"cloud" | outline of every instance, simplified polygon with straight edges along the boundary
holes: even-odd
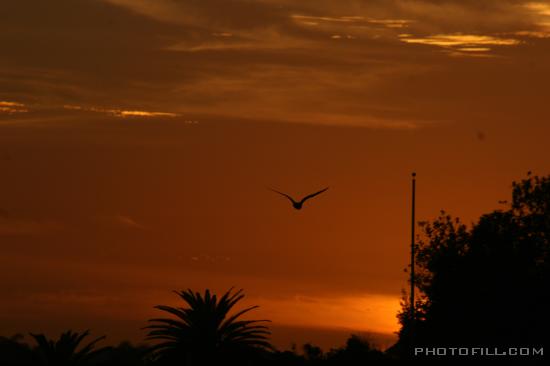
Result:
[[[218,32],[224,32],[244,30],[256,30],[280,24],[285,17],[285,11],[276,4],[260,1],[235,0],[230,2],[222,0],[181,1],[161,0],[103,0],[109,3],[123,7],[148,17],[161,21],[176,24],[181,24],[214,30]]]
[[[135,228],[142,228],[142,225],[138,224],[135,220],[128,216],[122,215],[116,215],[114,218],[116,222],[117,222],[123,225],[123,226]]]
[[[230,51],[264,52],[267,51],[280,50],[282,51],[297,48],[307,48],[312,46],[310,41],[303,39],[299,39],[273,31],[268,30],[264,30],[249,34],[235,35],[226,32],[232,36],[222,36],[215,33],[210,36],[207,36],[196,39],[190,39],[166,46],[164,50],[173,51],[198,52],[219,51],[219,53]]]
[[[175,117],[180,116],[176,113],[164,112],[155,112],[139,110],[108,109],[104,108],[94,107],[85,107],[74,105],[64,105],[63,108],[69,110],[84,111],[102,113],[110,115],[117,117]]]
[[[451,55],[465,55],[465,54],[473,56],[484,55],[488,55],[492,48],[487,46],[516,46],[522,43],[520,40],[513,38],[506,38],[487,35],[461,34],[440,34],[421,37],[417,37],[408,35],[399,37],[402,42],[410,44],[421,44],[442,47],[448,49]]]
[[[56,232],[63,229],[63,225],[61,223],[51,220],[43,220],[21,219],[13,218],[6,216],[0,216],[0,236],[30,236],[47,234]]]
[[[74,291],[37,292],[28,294],[24,300],[34,303],[40,304],[42,306],[107,306],[112,305],[120,301],[120,296],[112,295],[108,295],[100,293],[88,291]]]
[[[389,28],[403,28],[408,26],[413,20],[399,19],[374,19],[361,16],[342,16],[338,17],[324,16],[316,16],[296,14],[289,15],[297,24],[314,25],[318,25],[321,23],[339,23],[342,25],[354,26],[375,25],[382,25]]]
[[[430,104],[426,91],[416,90],[409,95],[402,92],[409,78],[417,78],[432,70],[451,66],[453,56],[490,57],[517,57],[521,53],[512,51],[543,41],[547,34],[543,24],[548,21],[543,2],[499,1],[409,1],[399,0],[371,1],[351,0],[333,1],[241,0],[229,2],[222,0],[185,1],[159,0],[104,0],[71,2],[56,0],[47,5],[38,5],[30,15],[25,1],[11,3],[0,23],[0,39],[6,52],[0,63],[0,100],[15,101],[26,105],[18,110],[42,109],[36,106],[76,106],[88,112],[135,118],[218,115],[234,118],[356,126],[372,128],[416,128],[443,119],[436,115],[427,116],[414,110],[419,108],[418,98]],[[13,106],[2,106],[4,118],[16,118]]]
[[[543,39],[546,38],[550,38],[550,30],[548,31],[517,31],[512,33],[512,34],[520,37],[539,38]]]
[[[524,6],[528,9],[532,11],[536,14],[546,17],[550,17],[550,4],[542,2],[529,2]]]
[[[227,256],[212,255],[206,254],[201,254],[199,255],[192,256],[191,255],[190,260],[194,262],[213,263],[227,262],[231,261],[231,257]]]
[[[510,38],[503,38],[484,35],[460,34],[439,34],[430,36],[413,38],[409,37],[402,37],[401,40],[406,43],[411,43],[432,45],[444,47],[453,47],[458,46],[463,47],[465,46],[472,47],[488,45],[495,46],[506,46],[517,45],[521,43],[519,40]]]
[[[289,118],[285,118],[286,122],[332,126],[339,126],[358,127],[374,129],[407,130],[415,130],[421,128],[428,127],[436,123],[422,120],[405,120],[386,118],[364,115],[353,115],[323,113],[305,113],[301,115],[299,114]]]
[[[9,101],[0,101],[0,114],[3,113],[11,114],[18,113],[24,113],[28,112],[28,110],[25,105],[25,104]]]
[[[536,38],[550,38],[550,4],[542,2],[527,2],[524,6],[530,13],[534,20],[534,25],[531,29],[516,31],[515,34],[521,36]]]
[[[119,229],[136,230],[143,230],[148,229],[148,227],[130,215],[124,214],[115,214],[113,215],[97,215],[80,217],[74,224],[80,228],[88,228],[85,230],[100,231],[104,229],[112,229],[112,231],[108,231],[113,235],[117,235],[117,233],[125,233]]]
[[[372,19],[367,22],[374,24],[381,24],[389,28],[404,28],[408,26],[412,22],[411,20],[395,19],[382,19],[374,20],[376,19]]]

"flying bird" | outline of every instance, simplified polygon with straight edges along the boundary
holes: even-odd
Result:
[[[291,201],[292,205],[296,210],[300,210],[305,202],[305,201],[318,195],[326,191],[330,187],[326,187],[326,188],[312,194],[306,196],[299,201],[294,200],[292,197],[287,194],[284,193],[271,188],[269,189],[285,197]]]

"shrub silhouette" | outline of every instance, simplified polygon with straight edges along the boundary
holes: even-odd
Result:
[[[69,331],[62,333],[58,340],[49,339],[43,334],[30,334],[38,344],[35,350],[39,355],[43,365],[64,366],[82,365],[90,361],[101,352],[107,350],[107,348],[94,349],[97,342],[105,339],[105,336],[99,337],[87,344],[77,351],[81,343],[89,334],[89,329],[82,333],[75,332]]]
[[[319,364],[323,360],[324,356],[322,349],[320,347],[313,345],[309,343],[307,343],[303,345],[303,350],[305,358],[309,363],[314,364]]]
[[[0,364],[7,366],[19,366],[36,364],[37,362],[35,355],[27,344],[22,342],[24,337],[20,334],[16,334],[16,335],[9,337],[0,336]]]
[[[353,334],[347,339],[345,347],[341,348],[333,349],[327,354],[327,364],[332,365],[367,365],[372,364],[374,365],[387,364],[387,360],[382,352],[374,348],[369,341],[357,335]]]
[[[112,347],[93,358],[93,362],[90,362],[90,365],[105,366],[142,366],[151,364],[149,358],[149,348],[144,345],[134,345],[127,341],[123,341],[116,346]]]
[[[176,292],[185,303],[187,307],[183,308],[177,308],[161,305],[155,307],[174,316],[177,318],[157,318],[149,320],[152,324],[144,328],[148,330],[147,340],[161,341],[150,349],[158,360],[169,362],[179,362],[186,365],[197,365],[214,364],[218,362],[248,362],[264,352],[273,349],[268,340],[270,332],[266,326],[258,324],[269,320],[239,320],[241,316],[258,307],[252,306],[239,311],[232,315],[228,315],[232,308],[244,297],[241,289],[233,294],[231,289],[218,299],[216,295],[212,295],[208,289],[203,295],[189,290]]]

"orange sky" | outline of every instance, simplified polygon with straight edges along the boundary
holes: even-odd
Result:
[[[469,222],[509,197],[511,182],[529,171],[548,174],[548,103],[550,79],[550,2],[491,0],[404,1],[318,0],[198,0],[7,0],[0,11],[0,221],[0,291],[0,334],[91,327],[119,338],[140,339],[145,319],[155,315],[152,305],[177,303],[170,290],[184,288],[224,290],[232,286],[246,289],[248,303],[262,305],[256,316],[273,319],[274,325],[392,333],[398,328],[395,316],[407,277],[403,271],[408,261],[410,172],[418,171],[418,218],[431,220],[443,208]],[[298,212],[267,186],[298,196],[326,187],[332,187]],[[293,338],[288,331],[278,342],[285,347]]]

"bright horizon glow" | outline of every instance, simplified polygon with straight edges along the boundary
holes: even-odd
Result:
[[[297,295],[290,299],[272,299],[254,298],[248,299],[248,303],[260,305],[258,314],[270,317],[273,322],[282,325],[289,325],[309,327],[319,327],[331,329],[340,329],[344,328],[357,331],[372,332],[392,334],[400,329],[396,316],[400,308],[400,298],[386,295],[365,294],[361,296],[337,296],[323,298]]]

